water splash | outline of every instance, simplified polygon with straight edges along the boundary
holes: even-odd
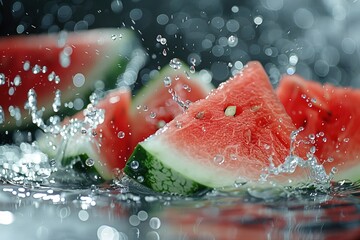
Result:
[[[326,173],[324,166],[319,162],[315,155],[316,149],[314,146],[310,147],[308,154],[307,152],[306,160],[296,155],[294,152],[299,144],[305,144],[307,145],[312,144],[310,137],[310,141],[298,140],[296,139],[298,135],[304,128],[300,128],[292,132],[290,136],[290,152],[283,163],[275,166],[270,157],[270,162],[269,167],[265,169],[265,173],[262,174],[260,178],[261,181],[267,181],[269,176],[278,176],[281,174],[294,174],[297,169],[300,168],[308,171],[308,179],[304,179],[304,182],[310,182],[315,188],[320,189],[328,189],[335,173],[336,173],[336,169],[335,169],[329,173]]]

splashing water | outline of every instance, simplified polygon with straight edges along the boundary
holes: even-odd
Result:
[[[294,154],[295,149],[298,144],[311,144],[311,142],[306,142],[302,140],[297,142],[296,138],[301,131],[303,131],[303,128],[299,128],[299,129],[292,132],[290,136],[290,153],[282,164],[275,166],[271,159],[271,155],[269,159],[270,161],[269,167],[265,169],[265,173],[261,174],[260,179],[262,181],[267,181],[268,177],[272,175],[277,176],[281,174],[293,174],[299,168],[309,171],[308,179],[304,179],[304,182],[309,182],[314,185],[315,188],[323,190],[330,188],[330,183],[336,171],[336,169],[327,174],[323,165],[319,163],[317,159],[314,154],[315,152],[315,148],[316,147],[312,146],[307,154],[307,158],[304,159]]]

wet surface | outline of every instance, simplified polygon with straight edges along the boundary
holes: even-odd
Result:
[[[325,192],[310,190],[300,190],[284,193],[274,189],[259,193],[245,186],[225,191],[212,191],[198,197],[188,198],[161,195],[151,192],[132,182],[121,178],[107,185],[92,185],[74,177],[70,169],[54,173],[51,162],[39,152],[33,152],[20,142],[32,142],[33,129],[30,134],[16,131],[0,132],[1,143],[13,143],[28,150],[26,159],[12,150],[10,155],[0,145],[0,239],[98,239],[102,240],[145,239],[352,239],[360,239],[360,201],[359,186],[345,181],[334,185]],[[178,58],[186,62],[196,70],[205,69],[212,73],[214,86],[218,84],[237,72],[250,60],[258,60],[263,63],[273,85],[277,86],[281,74],[299,74],[306,78],[337,85],[359,87],[360,62],[359,43],[360,1],[287,1],[283,0],[239,1],[204,0],[196,1],[147,1],[143,0],[123,1],[95,1],[83,0],[61,1],[10,1],[0,1],[0,29],[2,36],[57,32],[62,30],[75,31],[103,27],[124,27],[134,30],[149,57],[145,67],[140,70],[137,82],[131,84],[132,89],[137,89],[148,81],[160,67],[169,64],[172,59]],[[0,123],[3,116],[0,99]],[[0,88],[3,78],[0,72]]]

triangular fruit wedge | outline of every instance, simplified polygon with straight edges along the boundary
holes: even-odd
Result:
[[[78,113],[69,119],[65,119],[62,124],[63,128],[62,132],[56,136],[50,133],[42,135],[38,140],[39,147],[50,156],[59,160],[62,166],[73,165],[75,170],[87,174],[90,179],[96,182],[113,179],[116,173],[116,169],[120,170],[124,168],[126,162],[130,154],[130,140],[129,117],[131,94],[129,88],[120,88],[109,92],[95,107],[89,107],[85,110]],[[100,123],[94,127],[97,121]]]
[[[239,74],[222,84],[208,95],[205,99],[192,103],[186,112],[176,117],[156,133],[138,145],[126,165],[125,173],[147,186],[156,191],[189,195],[208,187],[212,188],[216,187],[231,186],[237,181],[247,182],[259,180],[261,175],[270,164],[278,165],[284,162],[289,153],[290,145],[290,136],[295,127],[278,99],[266,74],[260,63],[251,61]],[[300,156],[305,156],[305,151],[300,151]]]
[[[341,180],[346,179],[357,182],[360,178],[360,151],[359,147],[360,137],[360,126],[358,120],[360,116],[360,90],[340,87],[336,87],[330,84],[322,85],[314,81],[306,80],[299,76],[294,75],[292,76],[284,76],[281,80],[277,90],[277,94],[296,127],[303,127],[304,129],[301,134],[306,136],[313,144],[316,148],[315,155],[323,165],[328,172],[337,169],[334,180]]]
[[[209,80],[200,73],[192,73],[187,65],[176,58],[171,61],[170,65],[165,67],[138,92],[133,100],[130,117],[131,117],[132,140],[132,151],[136,146],[137,144],[154,133],[161,127],[178,115],[184,112],[188,101],[193,102],[206,97],[209,92],[213,89],[213,86]]]

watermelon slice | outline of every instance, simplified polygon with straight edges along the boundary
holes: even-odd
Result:
[[[356,89],[337,87],[329,84],[321,85],[320,83],[305,80],[299,76],[294,75],[292,76],[284,76],[281,80],[278,88],[277,93],[287,112],[297,127],[304,127],[302,134],[308,137],[312,142],[316,148],[315,154],[328,172],[334,167],[338,170],[333,179],[338,180],[346,179],[357,182],[360,178],[360,151],[359,147],[360,137],[360,127],[357,121],[360,115],[360,108],[358,104],[360,101],[360,90]]]
[[[213,91],[204,99],[191,104],[186,112],[176,117],[168,124],[153,135],[138,145],[129,160],[124,170],[126,174],[156,191],[189,195],[208,187],[220,187],[232,185],[237,181],[257,181],[265,168],[271,164],[278,165],[282,163],[289,154],[290,144],[290,134],[296,129],[276,95],[261,64],[257,62],[250,62],[241,73],[226,82],[221,84],[217,90]],[[284,181],[289,177],[279,175],[280,181]],[[298,155],[305,156],[305,151],[299,151]]]
[[[30,118],[24,108],[28,92],[31,88],[35,90],[39,107],[44,109],[44,118],[53,112],[52,104],[57,90],[61,90],[61,102],[68,103],[76,98],[82,98],[86,107],[86,99],[99,83],[107,88],[114,88],[117,76],[124,71],[133,51],[138,45],[133,32],[125,29],[97,29],[93,30],[70,33],[64,32],[57,34],[4,37],[0,39],[0,85],[0,92],[1,98],[0,105],[4,112],[5,119],[0,122],[0,131],[13,128],[15,124],[19,127],[24,127],[30,122]]]
[[[170,64],[177,64],[174,66],[168,66],[163,68],[158,75],[151,79],[149,83],[140,90],[136,95],[133,101],[130,115],[132,128],[131,149],[134,149],[137,144],[155,132],[166,123],[170,121],[176,116],[182,113],[187,106],[188,101],[193,102],[206,97],[206,96],[213,88],[213,86],[201,73],[191,74],[188,67],[178,59],[173,59]]]
[[[96,182],[113,179],[117,169],[120,170],[124,167],[127,159],[131,153],[129,149],[130,140],[129,117],[131,94],[129,88],[120,88],[109,92],[95,107],[89,105],[87,109],[64,121],[63,123],[63,129],[58,136],[51,134],[42,135],[38,140],[39,147],[50,156],[61,162],[63,166],[73,165],[73,168],[79,172],[86,173],[90,178]]]

